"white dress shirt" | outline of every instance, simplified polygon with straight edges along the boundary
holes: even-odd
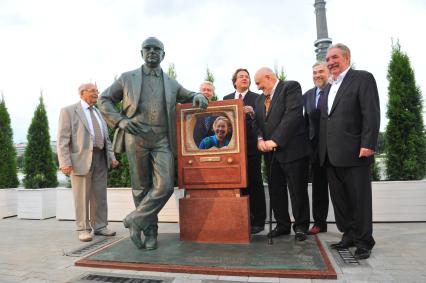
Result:
[[[242,95],[242,99],[244,99],[246,94],[248,93],[248,89],[246,90],[245,91],[240,93],[237,91],[235,92],[234,99],[239,99],[239,95],[241,94]]]
[[[331,77],[330,81],[331,87],[328,95],[328,99],[327,104],[328,114],[330,114],[330,111],[334,102],[335,98],[343,80],[350,68],[349,66],[346,70],[339,75],[337,77],[335,80]]]
[[[90,106],[88,103],[83,100],[81,100],[81,105],[83,109],[86,119],[87,119],[90,131],[90,135],[91,134],[93,139],[93,143],[96,144],[95,135],[89,108]],[[105,138],[104,135],[104,131],[103,124],[99,116],[97,111],[93,111],[94,114],[96,118],[101,129],[102,137]]]

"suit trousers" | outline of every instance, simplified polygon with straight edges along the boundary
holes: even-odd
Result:
[[[282,171],[279,163],[273,155],[275,153],[269,152],[264,154],[264,156],[267,174],[270,205],[272,207],[273,215],[276,221],[278,226],[285,230],[291,230],[291,222],[288,209],[288,202],[287,183],[285,175]]]
[[[126,151],[130,168],[133,197],[136,209],[126,217],[127,222],[132,222],[142,230],[146,230],[151,226],[157,227],[158,219],[158,214],[173,193],[174,175],[174,158],[170,146],[167,133],[158,134],[152,133],[141,136],[137,136],[125,133]]]
[[[288,187],[288,191],[290,196],[293,216],[295,220],[293,227],[293,231],[298,231],[307,232],[309,227],[310,218],[309,199],[307,187],[308,185],[309,163],[309,158],[305,157],[289,162],[278,162],[275,157],[271,164],[272,153],[269,153],[265,155],[266,166],[271,170],[269,177],[270,199],[277,225],[285,229],[290,229],[290,219],[288,209],[288,197],[286,188]]]
[[[265,195],[262,177],[261,170],[261,157],[260,153],[255,155],[247,155],[247,165],[248,185],[247,189],[243,189],[242,192],[243,195],[249,195],[251,225],[263,227],[265,225],[266,213],[266,206]]]
[[[321,166],[316,162],[311,164],[312,178],[312,212],[315,225],[323,229],[327,228],[327,220],[329,205],[328,181],[327,174],[327,166]]]
[[[370,174],[370,166],[348,167],[335,167],[327,161],[327,172],[329,181],[330,193],[335,215],[337,228],[343,233],[342,239],[346,241],[353,241],[357,247],[372,249],[375,243],[372,234],[373,229],[372,224],[372,194]]]
[[[71,182],[74,199],[77,231],[89,230],[100,230],[108,225],[107,218],[108,215],[107,210],[107,172],[108,168],[107,165],[105,149],[101,150],[94,150],[93,153],[91,166],[89,172],[85,175],[80,175],[70,174]]]

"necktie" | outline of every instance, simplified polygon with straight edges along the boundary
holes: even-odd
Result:
[[[101,149],[103,149],[104,145],[104,142],[100,126],[96,117],[95,116],[93,108],[93,106],[89,107],[90,116],[91,118],[95,136],[95,142],[94,147]]]
[[[266,95],[265,93],[264,95],[265,96],[264,100],[265,98],[264,103],[265,107],[265,111],[267,114],[270,106],[270,101],[271,97],[270,99],[270,94]]]
[[[323,102],[324,98],[324,92],[321,90],[319,93],[319,97],[316,108],[320,110],[322,107]]]
[[[238,99],[241,99],[239,100],[243,99],[243,97],[241,93],[239,93]]]

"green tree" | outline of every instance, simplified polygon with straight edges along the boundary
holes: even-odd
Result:
[[[120,162],[119,166],[113,169],[108,172],[107,186],[110,187],[131,187],[131,180],[129,168],[129,165],[126,153],[115,153],[116,159]],[[109,136],[111,141],[113,141],[114,131],[113,129],[109,128],[108,129]],[[120,106],[121,108],[121,104],[120,102]]]
[[[175,67],[176,66],[173,63],[169,64],[169,66],[167,72],[168,76],[174,79],[178,78],[177,77],[177,73]]]
[[[380,181],[380,172],[377,160],[375,160],[373,164],[370,167],[370,171],[372,180],[375,181]]]
[[[389,121],[386,130],[385,143],[387,177],[391,180],[415,180],[422,179],[426,173],[426,140],[422,114],[422,100],[420,90],[415,81],[415,75],[410,63],[408,55],[402,51],[399,42],[392,46],[391,59],[389,64],[387,77],[389,81],[388,92],[389,99],[388,103],[387,116]]]
[[[385,152],[385,133],[383,132],[379,132],[377,144],[376,149],[376,154],[381,154]]]
[[[39,104],[36,108],[32,121],[27,134],[27,144],[24,155],[24,184],[25,188],[43,188],[56,187],[58,184],[56,172],[56,168],[50,144],[50,140],[48,120],[44,104],[42,94],[39,100]]]
[[[14,188],[19,185],[19,181],[17,176],[16,155],[16,150],[13,144],[13,132],[11,127],[11,123],[9,114],[7,110],[3,94],[0,104],[0,161],[0,188]]]
[[[206,75],[204,79],[205,81],[209,81],[213,84],[215,79],[213,74],[209,68],[207,66],[206,71]],[[218,100],[218,96],[217,98],[215,91],[211,100],[212,101],[216,101]]]
[[[284,72],[284,68],[282,65],[279,71],[277,64],[276,66],[275,64],[274,68],[274,72],[277,77],[279,80],[283,80],[283,82],[286,78],[285,71]]]

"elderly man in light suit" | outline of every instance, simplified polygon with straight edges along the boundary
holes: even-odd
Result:
[[[207,107],[208,101],[202,94],[189,91],[184,88],[175,80],[162,71],[160,64],[165,55],[163,43],[156,38],[150,36],[142,44],[141,54],[145,62],[142,67],[122,74],[113,84],[102,93],[99,99],[99,108],[105,119],[110,126],[117,129],[114,139],[113,146],[116,152],[126,151],[130,167],[133,197],[136,209],[123,220],[124,226],[129,229],[131,241],[139,248],[144,248],[151,250],[157,248],[158,214],[173,192],[174,178],[175,174],[174,159],[176,152],[176,104],[190,102],[203,108]],[[120,111],[116,106],[122,101],[122,110]],[[144,242],[141,238],[142,231],[145,236]]]
[[[65,175],[70,175],[73,194],[74,198],[77,229],[79,232],[79,240],[84,241],[92,241],[91,231],[92,227],[95,235],[114,236],[116,232],[110,231],[107,227],[107,173],[109,165],[114,168],[118,166],[118,162],[115,158],[112,149],[111,143],[108,137],[107,126],[97,109],[93,107],[97,103],[98,93],[97,86],[91,83],[80,85],[79,90],[81,100],[75,104],[69,106],[62,109],[60,113],[57,140],[57,149],[60,169]]]

